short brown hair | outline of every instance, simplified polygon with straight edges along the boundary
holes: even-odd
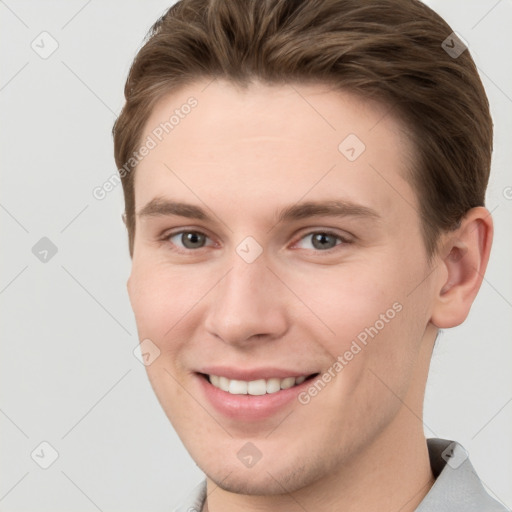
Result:
[[[445,51],[441,43],[446,40],[453,46],[452,29],[439,15],[417,0],[179,0],[151,27],[145,43],[134,59],[125,86],[126,102],[113,128],[115,160],[118,168],[131,171],[121,173],[125,202],[125,220],[129,237],[129,250],[132,257],[135,232],[134,173],[136,165],[126,165],[141,141],[142,131],[155,103],[167,93],[202,78],[222,78],[243,86],[256,79],[269,84],[317,82],[329,84],[389,104],[395,115],[404,121],[409,136],[416,150],[415,164],[408,177],[418,197],[425,245],[429,258],[435,253],[438,236],[444,230],[454,229],[468,210],[476,206],[483,206],[490,169],[493,130],[487,98],[475,65],[467,49],[457,56]]]

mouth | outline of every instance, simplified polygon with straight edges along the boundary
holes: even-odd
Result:
[[[273,394],[298,386],[306,381],[310,380],[319,375],[319,373],[281,378],[277,377],[273,377],[266,379],[246,380],[230,379],[226,376],[200,373],[198,374],[205,379],[214,387],[230,394],[235,395],[243,395],[260,396],[268,394]]]
[[[283,414],[291,408],[299,405],[298,396],[310,385],[310,381],[318,376],[320,372],[310,373],[310,371],[276,368],[255,368],[251,369],[228,366],[211,366],[195,372],[196,381],[205,399],[221,416],[237,423],[255,422],[264,421],[273,417],[278,414]]]

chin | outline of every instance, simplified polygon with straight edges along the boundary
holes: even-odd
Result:
[[[228,492],[244,495],[251,495],[255,496],[262,495],[266,496],[287,494],[298,490],[308,486],[320,478],[316,469],[310,467],[306,471],[306,466],[292,468],[274,467],[267,464],[257,469],[256,466],[252,468],[227,467],[220,471],[218,467],[211,472],[204,471],[209,479],[222,489]]]

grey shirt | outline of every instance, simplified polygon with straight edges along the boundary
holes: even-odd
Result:
[[[417,512],[511,512],[507,508],[499,503],[487,493],[468,458],[466,450],[457,442],[441,439],[427,439],[431,467],[435,478],[435,483],[416,509]],[[206,496],[206,479],[196,487],[184,503],[173,512],[201,512]]]

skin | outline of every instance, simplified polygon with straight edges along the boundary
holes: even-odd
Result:
[[[265,85],[253,82],[246,91],[220,80],[204,80],[168,94],[157,103],[145,127],[142,140],[192,95],[199,103],[138,165],[135,177],[135,204],[137,213],[156,196],[200,206],[212,216],[212,221],[160,215],[137,217],[132,269],[127,286],[141,341],[149,337],[162,353],[147,369],[148,377],[165,412],[193,459],[207,476],[208,496],[206,510],[225,512],[243,510],[328,511],[415,510],[433,483],[422,422],[422,406],[430,359],[438,329],[458,325],[466,318],[485,271],[492,238],[492,222],[488,211],[481,207],[470,210],[458,230],[441,235],[439,253],[429,265],[421,230],[417,196],[406,179],[415,155],[400,122],[387,114],[387,107],[321,85]],[[305,406],[297,401],[266,420],[256,421],[231,420],[215,410],[202,394],[195,371],[209,363],[241,368],[272,366],[297,369],[297,374],[327,371],[364,329],[371,326],[397,302],[403,309]],[[277,223],[277,211],[299,201],[347,200],[375,210],[379,218],[319,216]],[[351,132],[365,144],[366,150],[352,163],[337,148]],[[264,252],[249,264],[235,250],[248,235],[256,239]],[[261,459],[251,468],[244,467],[236,453],[249,441],[261,452]],[[178,233],[182,229],[206,234],[204,247],[190,248]],[[348,241],[328,237],[330,251],[314,246],[312,232],[331,231]]]

